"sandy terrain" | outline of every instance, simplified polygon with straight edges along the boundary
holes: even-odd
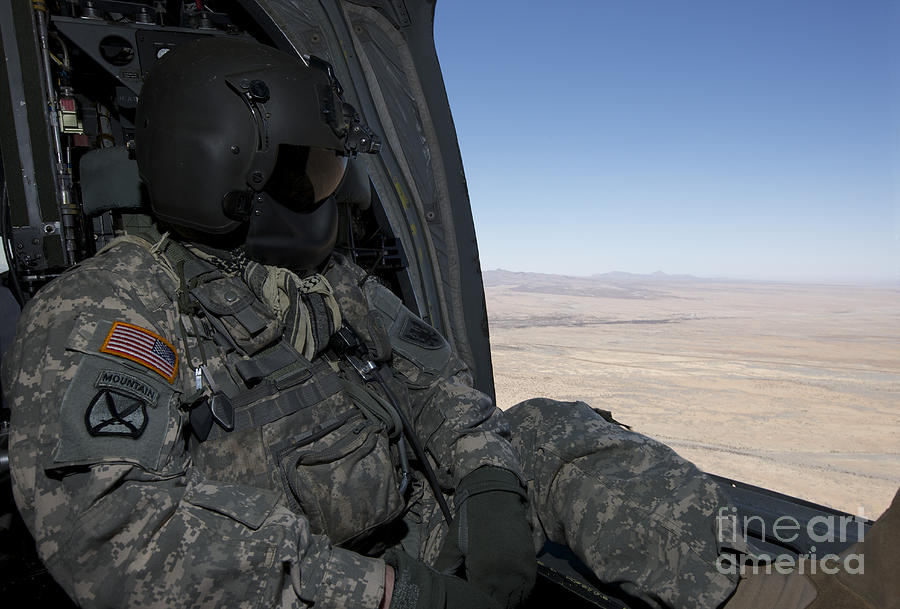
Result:
[[[503,408],[538,394],[563,400],[582,400],[611,411],[617,419],[671,446],[704,469],[874,519],[886,508],[900,484],[900,289],[888,286],[831,286],[717,281],[667,277],[618,275],[583,278],[487,271],[485,280],[498,404]]]

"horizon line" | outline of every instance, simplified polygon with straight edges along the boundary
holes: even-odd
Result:
[[[659,270],[649,273],[642,273],[617,270],[585,274],[581,273],[576,273],[537,271],[520,271],[497,267],[492,269],[482,269],[482,273],[493,272],[501,272],[521,274],[536,274],[585,279],[600,278],[611,275],[630,276],[638,278],[663,279],[667,278],[676,279],[712,281],[725,281],[767,283],[825,285],[866,285],[883,287],[887,286],[900,288],[900,274],[896,277],[874,277],[864,278],[844,276],[820,277],[780,277],[711,275],[699,275],[691,273],[670,273]]]

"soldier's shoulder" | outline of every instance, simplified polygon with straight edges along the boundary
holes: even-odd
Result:
[[[80,263],[71,269],[70,273],[113,273],[126,279],[133,279],[138,280],[157,263],[149,248],[149,244],[141,245],[137,238],[132,238],[127,240],[116,240],[102,251]]]
[[[154,271],[155,259],[148,250],[133,242],[124,241],[115,243],[107,249],[77,264],[41,288],[29,302],[24,313],[39,309],[50,309],[57,313],[63,313],[67,310],[76,311],[90,307],[92,302],[113,298],[121,298],[127,294],[148,293],[148,285],[156,275]]]

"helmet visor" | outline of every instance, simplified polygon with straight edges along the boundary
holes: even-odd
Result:
[[[341,156],[332,150],[320,148],[281,144],[273,173],[263,189],[280,203],[292,209],[301,210],[314,206],[333,194],[343,178],[347,165],[347,157]]]

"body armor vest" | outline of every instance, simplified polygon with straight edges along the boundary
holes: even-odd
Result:
[[[283,327],[240,278],[227,276],[205,261],[189,256],[179,263],[183,283],[178,296],[189,359],[194,362],[197,397],[191,407],[191,452],[195,465],[210,479],[269,488],[282,493],[285,504],[308,519],[312,532],[325,534],[337,545],[352,547],[363,543],[370,532],[400,516],[406,507],[405,484],[398,470],[406,456],[395,441],[402,436],[389,405],[350,371],[320,355],[311,363],[283,338]],[[394,394],[407,395],[401,383],[395,383]]]

